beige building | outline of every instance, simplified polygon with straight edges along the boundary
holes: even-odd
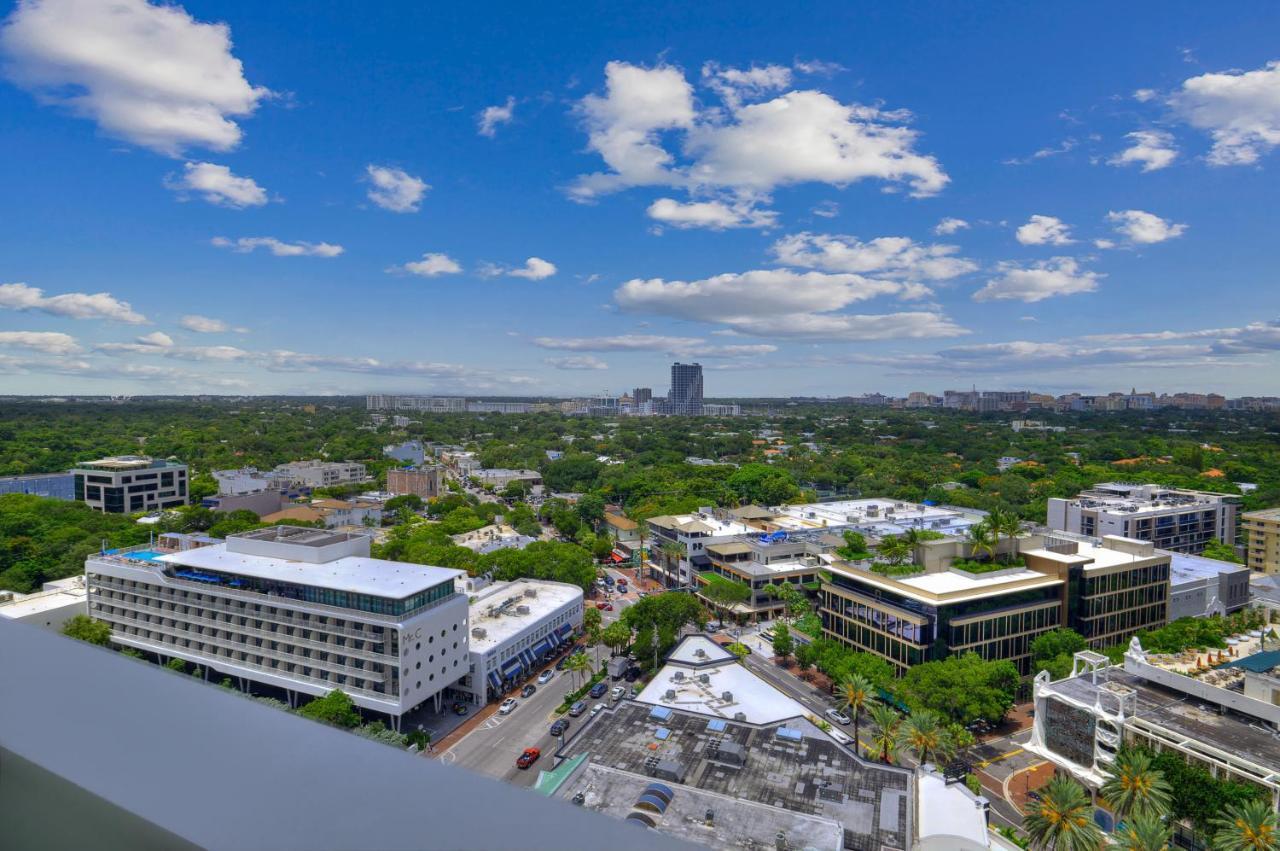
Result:
[[[1241,514],[1247,565],[1254,570],[1269,574],[1280,574],[1280,507],[1248,512]]]
[[[431,499],[440,495],[443,479],[443,468],[438,466],[426,466],[417,468],[393,469],[387,471],[387,491],[394,495],[415,494],[424,499]]]

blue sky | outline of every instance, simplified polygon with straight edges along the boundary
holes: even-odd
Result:
[[[647,4],[643,16],[606,4],[540,9],[432,5],[47,0],[6,6],[0,37],[0,393],[194,392],[571,394],[665,386],[671,360],[701,360],[709,396],[892,393],[971,385],[1051,391],[1212,390],[1232,395],[1280,393],[1280,298],[1276,206],[1280,143],[1280,8],[1272,4],[1081,4]]]

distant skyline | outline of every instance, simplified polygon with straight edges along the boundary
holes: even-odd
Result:
[[[641,13],[609,3],[498,16],[492,8],[378,4],[28,0],[0,5],[0,395],[240,393],[576,396],[646,387],[665,393],[673,360],[702,362],[707,398],[863,395],[969,388],[1098,393],[1122,390],[1280,396],[1280,244],[1275,199],[1280,196],[1280,8],[1274,4],[874,4],[648,4]]]

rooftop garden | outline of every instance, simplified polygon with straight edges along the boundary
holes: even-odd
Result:
[[[982,560],[958,558],[953,560],[950,566],[953,569],[960,570],[974,574],[983,574],[1011,568],[1019,568],[1027,566],[1024,557],[1018,556],[1003,560]]]
[[[877,561],[870,564],[870,570],[878,574],[889,577],[899,577],[908,576],[920,573],[924,571],[924,567],[913,563],[896,563]]]

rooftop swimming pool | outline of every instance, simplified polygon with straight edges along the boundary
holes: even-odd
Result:
[[[133,560],[150,562],[158,559],[167,553],[154,550],[139,550],[128,552],[122,552],[119,550],[107,550],[105,554]]]

